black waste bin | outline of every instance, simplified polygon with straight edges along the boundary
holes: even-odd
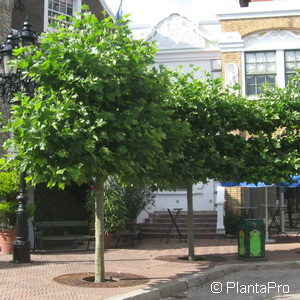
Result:
[[[241,258],[253,259],[258,258],[265,258],[265,225],[263,220],[259,219],[244,219],[240,224],[239,228],[238,245],[238,256]]]

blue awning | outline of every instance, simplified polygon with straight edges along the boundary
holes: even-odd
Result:
[[[268,185],[263,182],[259,182],[255,184],[254,183],[242,182],[220,182],[221,184],[221,186],[226,187],[262,187],[271,186],[269,185]]]
[[[284,187],[300,187],[300,175],[296,175],[298,176],[292,176],[292,182],[285,182],[277,184],[277,186]]]
[[[284,182],[276,184],[270,185],[272,184],[267,184],[263,182],[254,183],[242,182],[220,182],[222,187],[265,187],[269,186],[288,187],[300,187],[300,175],[296,175],[298,176],[292,176],[292,180],[289,184],[289,182]]]

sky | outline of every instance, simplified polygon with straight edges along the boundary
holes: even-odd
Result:
[[[134,25],[155,25],[163,19],[174,13],[178,13],[187,18],[193,21],[208,20],[213,19],[216,11],[220,11],[237,5],[238,0],[123,0],[123,14],[131,13],[130,18]],[[115,14],[117,11],[121,0],[105,0],[108,5]]]

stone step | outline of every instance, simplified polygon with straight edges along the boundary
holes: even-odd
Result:
[[[168,211],[158,211],[151,213],[144,223],[138,224],[138,227],[141,232],[142,236],[146,237],[155,238],[160,238],[163,234],[167,232],[169,227],[172,223],[172,221]],[[199,211],[193,213],[194,232],[195,238],[216,238],[216,233],[217,213],[214,211]],[[179,215],[176,220],[176,223],[182,234],[185,239],[187,236],[187,225],[188,217],[186,211],[181,211]],[[170,234],[170,238],[178,238],[178,234],[174,225]],[[176,212],[172,210],[172,215],[175,216]]]
[[[224,235],[213,233],[198,233],[194,234],[194,239],[205,239],[220,238],[224,237]],[[142,237],[145,238],[154,238],[159,239],[163,237],[164,235],[163,233],[153,232],[151,233],[142,233]],[[171,239],[178,239],[179,237],[178,233],[171,233],[169,237]],[[182,239],[188,240],[187,239],[187,234],[182,234]],[[162,240],[166,240],[165,236]]]
[[[157,218],[147,219],[146,218],[145,223],[162,223],[167,224],[172,222],[170,217],[168,218]],[[216,223],[217,219],[218,218],[193,218],[194,223]],[[176,223],[187,223],[187,218],[177,218],[176,221]]]
[[[192,212],[196,215],[199,214],[207,214],[216,213],[216,211],[213,211],[209,210],[207,211],[196,211]],[[160,214],[160,213],[164,214],[168,214],[168,211],[166,210],[162,210],[158,211],[151,212],[153,213],[151,214]],[[187,211],[185,210],[183,210],[179,213],[183,214],[187,214]],[[173,213],[176,213],[177,210],[171,210],[173,209],[169,210]]]
[[[216,217],[217,215],[217,213],[215,212],[209,211],[211,212],[194,212],[193,216],[196,217],[201,217],[205,218],[210,217]],[[150,218],[157,218],[155,217],[164,218],[170,218],[170,216],[168,212],[154,212],[149,215]],[[184,217],[186,218],[188,214],[186,213],[188,212],[181,212],[178,217]],[[172,215],[175,216],[176,212],[172,212]]]
[[[194,228],[214,228],[216,227],[216,223],[214,222],[207,223],[201,222],[194,222],[193,224]],[[138,226],[141,230],[141,228],[146,228],[150,227],[153,228],[157,228],[162,227],[162,224],[160,223],[156,223],[152,222],[154,223],[142,223],[138,224]],[[176,222],[177,226],[180,228],[185,228],[187,227],[187,223],[180,223]],[[165,228],[169,226],[163,226]],[[171,225],[171,223],[167,224],[170,225]]]
[[[150,233],[154,232],[154,233],[158,232],[161,234],[165,233],[169,230],[166,228],[142,228],[141,231],[143,234]],[[195,234],[208,233],[214,233],[216,232],[216,228],[198,228],[193,230]],[[179,229],[182,234],[187,233],[187,228],[179,228]],[[177,231],[176,228],[173,228],[171,233],[175,233],[176,235]]]

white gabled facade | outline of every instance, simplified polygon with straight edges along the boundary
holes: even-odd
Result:
[[[197,24],[178,14],[172,14],[156,25],[153,29],[135,26],[133,30],[137,36],[156,41],[159,49],[156,58],[156,64],[164,64],[174,68],[182,65],[184,70],[189,70],[191,65],[201,68],[197,75],[201,78],[204,71],[223,76],[226,85],[231,85],[237,82],[241,85],[243,94],[248,95],[250,99],[257,96],[251,94],[251,80],[254,75],[257,81],[264,76],[263,80],[267,81],[270,72],[276,84],[282,87],[285,85],[288,64],[300,67],[300,52],[296,49],[300,49],[300,4],[292,0],[276,0],[264,1],[252,0],[247,7],[240,7],[238,0],[236,6],[228,11],[223,11],[217,14],[214,20],[201,22]],[[224,202],[225,195],[224,188],[219,187],[219,183],[210,179],[206,185],[200,183],[194,186],[194,211],[217,210],[218,214],[218,231],[222,232],[224,228],[223,224]],[[156,206],[148,209],[149,211],[179,208],[186,210],[186,193],[183,189],[175,191],[161,191],[156,194]],[[265,53],[272,53],[272,70],[263,73],[263,61],[251,61],[247,53]],[[253,71],[248,71],[260,67],[257,74]],[[259,54],[257,59],[266,59]],[[257,82],[256,90],[260,89]],[[146,215],[142,214],[140,219]],[[295,61],[291,61],[295,57]]]
[[[178,14],[173,14],[163,20],[151,30],[145,38],[149,41],[156,41],[158,46],[159,51],[156,57],[156,65],[163,64],[174,69],[181,65],[184,71],[188,71],[195,67],[199,68],[196,74],[199,78],[204,78],[204,72],[209,72],[214,76],[221,76],[221,58],[218,46],[217,39],[206,33],[205,29],[182,16]],[[210,179],[206,184],[200,183],[193,186],[194,211],[213,211],[216,207],[216,198],[218,182]],[[147,213],[151,212],[177,208],[187,210],[186,189],[179,189],[175,191],[169,190],[160,191],[156,193],[155,206],[148,208]],[[142,213],[137,221],[141,221],[146,217],[146,213]]]

